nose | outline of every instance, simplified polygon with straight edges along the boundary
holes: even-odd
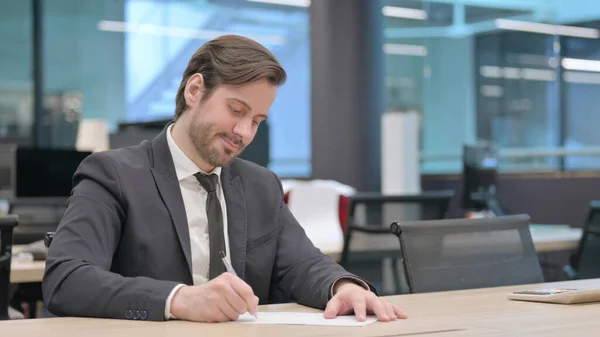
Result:
[[[252,137],[252,120],[246,119],[244,119],[239,121],[236,125],[233,130],[234,134],[235,134],[243,139],[244,144],[248,144],[248,139]]]

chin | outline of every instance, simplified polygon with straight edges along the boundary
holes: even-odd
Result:
[[[237,153],[235,153],[228,149],[224,149],[224,150],[220,152],[219,159],[218,161],[220,165],[217,165],[223,167],[228,165],[237,157]]]

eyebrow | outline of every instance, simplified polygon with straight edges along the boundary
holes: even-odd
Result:
[[[252,111],[252,109],[248,103],[240,99],[232,97],[228,97],[229,100],[233,100],[238,102],[243,105],[250,111]]]
[[[242,100],[238,98],[232,97],[228,97],[229,100],[233,100],[238,102],[243,105],[250,111],[252,111],[252,109],[248,103],[243,100]],[[269,119],[268,118],[268,116],[263,114],[258,114],[257,116],[262,118],[265,120]]]

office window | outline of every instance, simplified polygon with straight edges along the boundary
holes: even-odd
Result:
[[[556,149],[560,144],[560,108],[557,64],[559,59],[555,56],[557,49],[554,36],[521,32],[496,32],[476,37],[477,115],[478,138],[492,141],[501,151],[502,155],[498,164],[502,171],[551,171],[559,169],[558,158],[549,156],[539,156],[540,152]]]
[[[73,113],[53,112],[56,122],[63,126],[55,128],[54,146],[73,145],[77,123],[82,119],[101,119],[107,122],[110,132],[116,132],[120,123],[165,121],[174,116],[176,92],[190,57],[206,41],[224,34],[239,34],[258,40],[273,52],[288,72],[288,82],[281,88],[270,112],[269,125],[269,145],[270,168],[282,176],[305,177],[310,175],[310,55],[308,7],[276,5],[258,1],[236,0],[201,0],[185,1],[139,0],[86,1],[74,0],[45,0],[44,5],[44,57],[45,93],[54,103],[55,110],[60,110],[65,101],[76,102],[79,109]]]
[[[589,39],[573,37],[563,37],[562,42],[562,59],[561,64],[563,72],[562,77],[565,122],[565,134],[564,147],[568,154],[565,159],[565,168],[571,170],[600,170],[600,133],[598,129],[600,122],[600,113],[597,112],[600,105],[600,48],[600,42],[596,39]],[[580,25],[587,28],[600,29],[600,22],[597,21]]]
[[[128,121],[144,121],[172,118],[175,107],[175,98],[182,74],[190,58],[199,46],[210,38],[229,33],[241,34],[254,39],[261,43],[274,53],[288,73],[288,81],[280,90],[269,114],[269,128],[270,168],[281,176],[306,177],[310,175],[310,65],[309,16],[307,8],[272,4],[252,1],[235,0],[177,2],[131,0],[126,2],[125,15],[125,35],[126,105]],[[105,28],[116,28],[117,23],[105,22]]]
[[[462,168],[461,152],[463,144],[472,140],[475,135],[474,108],[473,41],[471,34],[453,36],[452,32],[455,13],[453,4],[444,2],[414,1],[401,1],[387,0],[382,13],[385,17],[385,42],[383,50],[386,58],[385,80],[386,84],[386,111],[416,111],[420,116],[420,135],[421,173],[458,173]],[[461,15],[470,20],[477,20],[470,6],[461,6],[464,11]]]
[[[79,122],[83,119],[96,119],[105,120],[112,132],[119,122],[125,121],[126,116],[124,76],[124,34],[106,32],[99,29],[99,23],[105,20],[122,21],[125,13],[124,8],[125,0],[101,1],[52,0],[41,1],[43,14],[43,80],[46,120],[51,126],[46,137],[54,148],[74,148]]]
[[[385,36],[387,103],[388,110],[415,110],[421,113],[421,173],[459,173],[461,169],[462,145],[481,139],[491,141],[499,148],[499,167],[502,172],[517,172],[600,169],[600,140],[595,129],[600,115],[594,113],[599,102],[597,93],[600,82],[600,47],[597,35],[600,31],[600,4],[588,0],[570,1],[437,1],[385,0],[385,5],[392,8],[383,11],[386,16]],[[589,28],[583,31],[571,29],[565,26]],[[528,22],[547,24],[531,26]]]
[[[27,145],[31,144],[31,134],[33,122],[33,93],[32,70],[33,66],[32,45],[32,10],[31,1],[22,1],[0,0],[0,40],[2,44],[0,50],[0,143],[15,143]]]

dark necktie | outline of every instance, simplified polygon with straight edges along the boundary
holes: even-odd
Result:
[[[214,174],[206,175],[202,173],[198,173],[194,175],[200,184],[208,193],[206,205],[209,235],[210,256],[209,273],[209,281],[226,271],[225,267],[221,258],[220,253],[222,250],[225,254],[225,247],[222,210],[217,195],[218,176]]]

